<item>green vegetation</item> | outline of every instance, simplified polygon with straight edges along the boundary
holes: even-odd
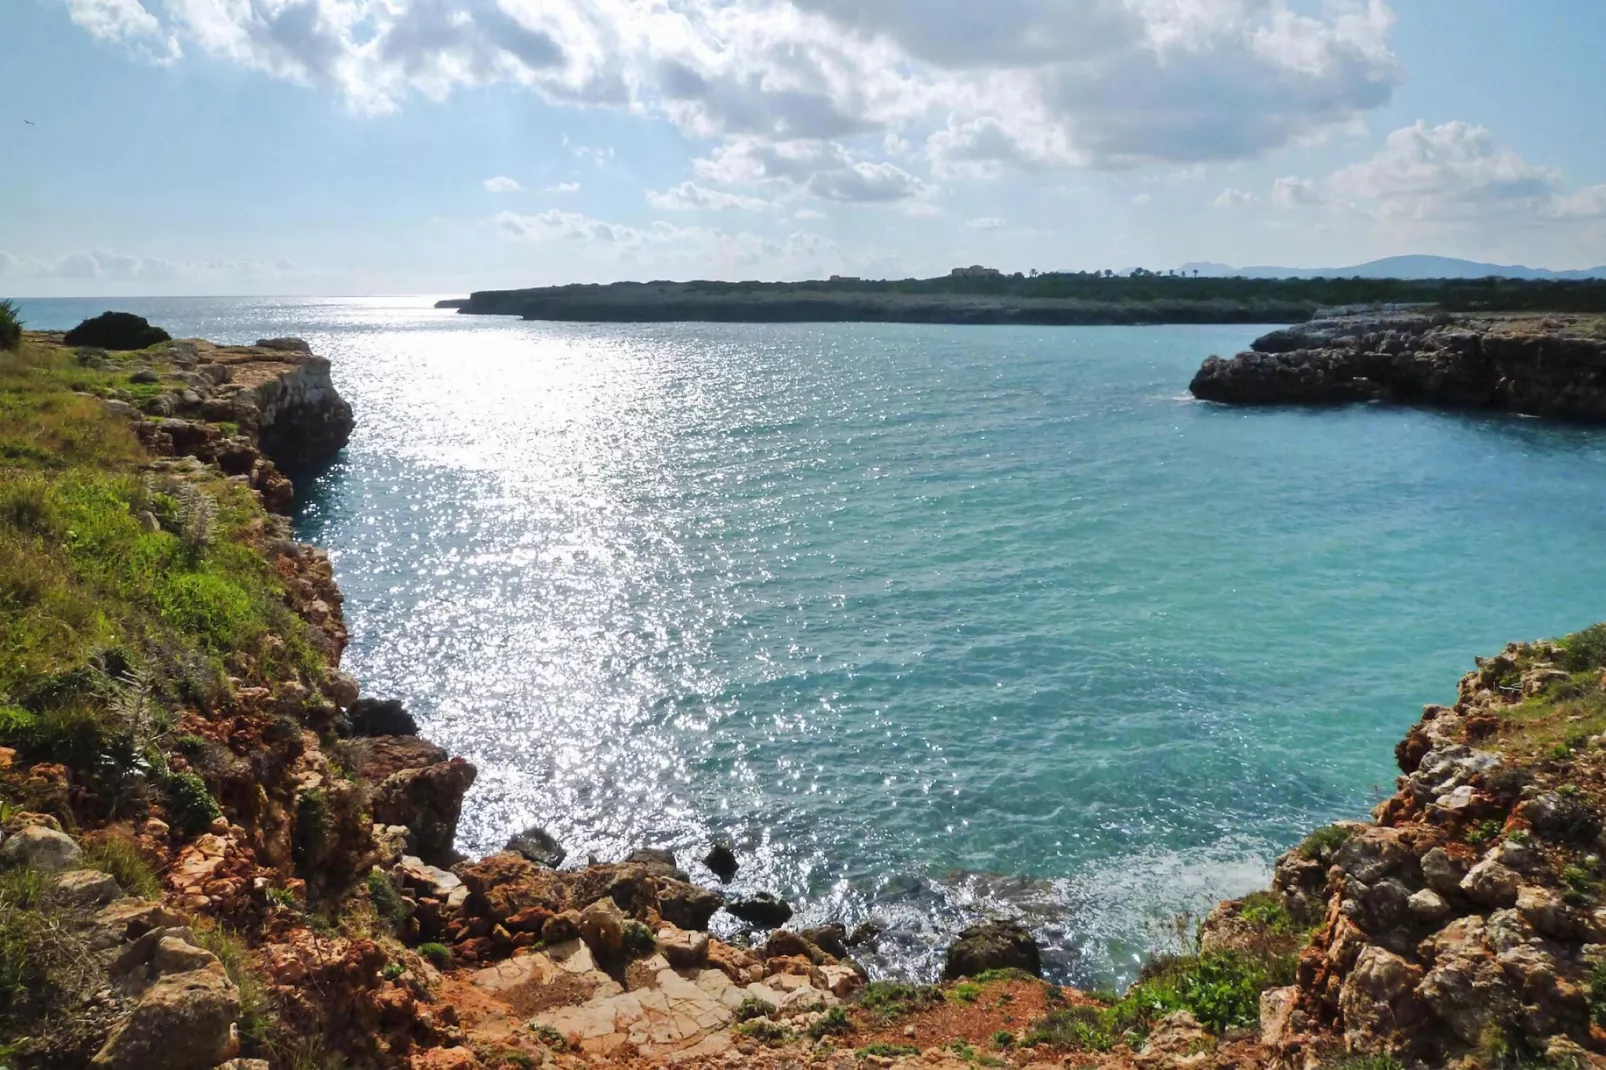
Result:
[[[647,957],[656,951],[656,941],[651,929],[640,921],[631,920],[625,923],[621,950],[626,957],[631,959]]]
[[[1002,1049],[1012,1048],[1016,1042],[1016,1038],[1014,1034],[1007,1030],[999,1030],[994,1033],[992,1038],[995,1045]]]
[[[20,347],[23,323],[20,318],[18,308],[12,300],[0,300],[0,350],[15,351]]]
[[[739,1023],[759,1018],[767,1018],[773,1016],[778,1008],[772,1003],[755,996],[748,996],[743,998],[736,1011],[736,1019]]]
[[[1264,890],[1252,893],[1242,901],[1238,915],[1245,920],[1279,935],[1293,935],[1303,928],[1287,912],[1280,897],[1272,892]]]
[[[555,1052],[562,1052],[568,1049],[569,1045],[564,1035],[553,1026],[543,1024],[530,1027],[534,1035],[540,1042]]]
[[[1019,968],[1009,967],[1010,968],[994,969],[983,971],[972,978],[975,983],[984,984],[1000,981],[1015,981],[1041,983],[1039,978]]]
[[[163,781],[170,824],[179,835],[187,837],[200,833],[221,815],[221,810],[201,777],[192,772],[170,773]]]
[[[418,953],[438,968],[445,968],[449,966],[453,958],[450,948],[438,942],[427,942],[419,945],[416,949]]]
[[[919,986],[901,982],[876,981],[863,986],[857,997],[857,1003],[880,1024],[944,1002],[945,996],[939,987],[928,985]]]
[[[119,834],[110,834],[86,843],[84,849],[86,866],[110,873],[126,894],[147,898],[156,898],[160,893],[160,883],[151,863],[130,838]]]
[[[220,927],[196,931],[196,943],[218,957],[229,977],[238,986],[240,997],[240,1015],[237,1021],[243,1049],[248,1054],[265,1052],[270,1042],[277,1020],[264,979],[251,962],[249,948],[237,936]]]
[[[519,315],[535,319],[622,321],[706,320],[769,322],[837,320],[1012,323],[1302,322],[1322,307],[1376,303],[1432,305],[1451,312],[1530,311],[1593,313],[1606,311],[1606,280],[1556,281],[1501,279],[1408,280],[1353,278],[1309,279],[1202,278],[1140,270],[1120,277],[1106,271],[891,280],[849,280],[769,283],[709,281],[595,284],[477,292],[468,300],[468,312]]]
[[[1344,825],[1333,824],[1316,829],[1306,836],[1297,847],[1298,851],[1308,858],[1323,860],[1349,840],[1350,829]]]
[[[1588,996],[1591,1018],[1597,1025],[1606,1027],[1606,960],[1595,964],[1591,972],[1588,990]]]
[[[394,981],[406,974],[407,970],[406,964],[398,961],[393,961],[386,964],[381,971],[381,975],[384,980],[390,981]]]
[[[829,1035],[846,1035],[855,1031],[855,1027],[842,1006],[838,1005],[830,1008],[806,1028],[808,1036],[817,1040]]]
[[[919,1054],[919,1049],[913,1045],[895,1044],[880,1042],[876,1042],[857,1049],[860,1057],[896,1058]]]
[[[962,982],[957,984],[951,989],[949,994],[951,998],[959,1002],[972,1003],[976,1002],[982,994],[983,990],[982,985],[972,982]]]
[[[376,913],[382,918],[394,924],[404,921],[408,914],[407,904],[389,876],[380,869],[376,867],[370,871],[365,883]]]
[[[1163,1016],[1178,1010],[1189,1010],[1205,1028],[1217,1034],[1233,1029],[1257,1024],[1261,991],[1293,981],[1294,955],[1262,956],[1239,952],[1213,951],[1202,954],[1161,958],[1148,965],[1127,993],[1103,1008],[1084,1005],[1055,1010],[1033,1023],[1023,1043],[1030,1045],[1043,1044],[1094,1051],[1108,1051],[1124,1038],[1142,1038]]]
[[[791,1040],[795,1034],[789,1029],[765,1018],[757,1018],[738,1024],[734,1030],[741,1036],[762,1042],[767,1045],[778,1045]]]

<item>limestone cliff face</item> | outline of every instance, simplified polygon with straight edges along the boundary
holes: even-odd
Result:
[[[1462,317],[1391,314],[1326,318],[1271,332],[1233,359],[1207,358],[1189,387],[1199,399],[1238,404],[1327,404],[1375,400],[1470,409],[1490,409],[1592,421],[1606,420],[1606,324],[1597,318],[1560,316],[1498,316]]]
[[[233,397],[236,420],[243,430],[254,430],[263,453],[283,467],[296,467],[324,460],[345,446],[355,425],[352,408],[334,388],[328,359],[312,353],[308,344],[297,338],[261,340],[251,347],[207,347],[208,353],[199,353],[204,343],[193,343],[197,353],[209,363],[230,368],[230,382],[240,387]]]

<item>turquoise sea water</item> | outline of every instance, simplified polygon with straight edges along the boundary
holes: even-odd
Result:
[[[1263,883],[1273,856],[1320,822],[1359,815],[1393,786],[1392,746],[1427,701],[1448,701],[1474,654],[1606,618],[1606,435],[1531,420],[1377,408],[1239,411],[1192,402],[1185,386],[1204,355],[1240,350],[1258,328],[1029,328],[878,325],[557,325],[455,316],[418,299],[118,301],[23,303],[35,326],[67,326],[110,305],[147,314],[176,333],[232,341],[297,333],[327,356],[360,421],[350,447],[328,471],[302,478],[298,535],[331,551],[353,639],[347,662],[370,694],[403,697],[432,738],[480,765],[459,838],[465,851],[491,851],[519,826],[542,823],[581,861],[659,844],[699,858],[712,836],[730,836],[743,863],[736,890],[776,889],[797,901],[805,922],[878,916],[894,928],[871,964],[885,972],[929,973],[954,926],[984,910],[1020,911],[1046,936],[1055,970],[1082,983],[1119,981],[1171,931],[1169,918]]]

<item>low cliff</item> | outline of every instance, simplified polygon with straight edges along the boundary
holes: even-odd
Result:
[[[1189,386],[1199,399],[1238,404],[1329,404],[1362,401],[1380,401],[1471,409],[1490,409],[1592,421],[1606,420],[1606,322],[1599,318],[1555,315],[1509,316],[1454,316],[1443,313],[1366,315],[1321,318],[1262,336],[1245,352],[1230,359],[1208,357]]]

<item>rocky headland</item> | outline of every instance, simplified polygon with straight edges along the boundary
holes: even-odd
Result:
[[[949,949],[941,983],[869,979],[854,960],[877,930],[790,926],[792,906],[772,896],[737,900],[691,881],[672,854],[646,846],[619,860],[566,866],[563,848],[537,828],[513,833],[504,852],[467,860],[453,849],[457,819],[476,769],[424,739],[400,702],[367,695],[339,666],[346,639],[339,592],[325,556],[292,540],[283,512],[294,494],[277,463],[313,460],[344,442],[352,416],[328,382],[328,365],[289,340],[235,348],[179,340],[128,353],[69,347],[56,335],[27,335],[20,353],[0,355],[0,1026],[0,1065],[11,1067],[431,1068],[628,1066],[973,1070],[977,1067],[1572,1067],[1606,1065],[1606,627],[1504,650],[1463,679],[1455,706],[1430,706],[1396,751],[1402,778],[1370,819],[1321,828],[1278,860],[1272,888],[1217,907],[1182,953],[1156,957],[1126,993],[1089,994],[1044,981],[1033,935],[1009,919],[978,919]],[[704,861],[716,874],[734,873],[741,857],[716,843]],[[746,925],[731,941],[707,932],[721,910]]]
[[[1322,317],[1263,335],[1247,351],[1229,359],[1208,357],[1190,384],[1191,393],[1202,400],[1249,405],[1294,404],[1318,405],[1373,401],[1463,409],[1497,410],[1585,421],[1606,421],[1606,318],[1555,314],[1517,315],[1453,315],[1448,313],[1388,312]]]

